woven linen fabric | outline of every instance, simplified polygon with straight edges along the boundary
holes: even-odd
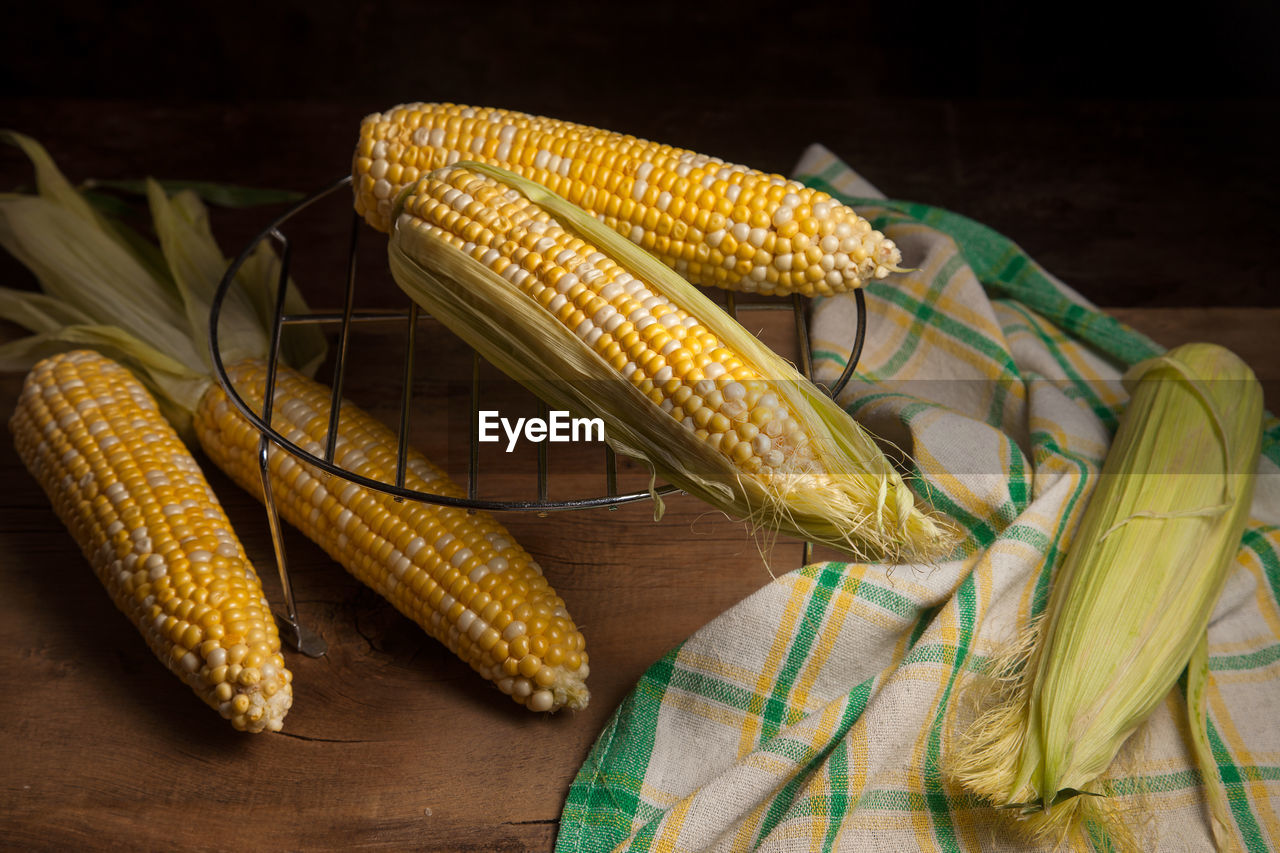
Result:
[[[847,412],[909,453],[934,505],[962,525],[965,538],[951,558],[932,567],[826,563],[790,571],[720,616],[652,666],[612,716],[573,782],[560,820],[557,851],[788,851],[1029,850],[1007,815],[962,793],[945,775],[946,759],[971,711],[963,690],[985,661],[1046,606],[1050,583],[1094,484],[1126,396],[1118,380],[1125,366],[1161,351],[1157,345],[1094,308],[997,233],[959,215],[917,204],[887,201],[830,153],[814,145],[797,166],[801,179],[856,206],[901,246],[910,271],[867,287],[867,337],[855,379],[838,398]],[[1274,850],[1280,842],[1280,427],[1268,414],[1252,520],[1210,626],[1209,735],[1239,838],[1247,851]],[[1212,844],[1203,790],[1188,741],[1185,700],[1178,687],[1134,735],[1105,777],[1105,792],[1132,806],[1133,828],[1148,850],[1209,850]],[[831,383],[846,363],[856,312],[851,295],[819,299],[811,326],[816,378]],[[1072,850],[1111,850],[1103,827],[1090,826],[1066,841]]]

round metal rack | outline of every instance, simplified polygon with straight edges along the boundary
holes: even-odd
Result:
[[[258,459],[264,503],[287,612],[277,617],[285,642],[311,657],[322,655],[327,648],[322,638],[299,622],[268,466],[271,444],[320,471],[402,499],[477,510],[545,513],[601,507],[616,508],[623,504],[653,498],[649,490],[618,493],[616,456],[606,444],[604,463],[605,495],[554,501],[548,498],[549,469],[545,442],[539,443],[535,500],[495,500],[478,498],[479,462],[477,411],[479,400],[480,357],[473,350],[470,389],[471,421],[466,499],[406,488],[405,478],[412,399],[414,353],[419,325],[434,320],[409,299],[402,310],[367,310],[356,308],[358,240],[363,229],[361,218],[352,211],[346,259],[344,300],[340,311],[285,312],[293,245],[283,229],[286,223],[317,202],[350,186],[348,175],[298,202],[263,229],[228,267],[212,300],[209,323],[209,341],[215,377],[231,402],[260,432]],[[372,479],[337,465],[334,460],[347,364],[348,342],[353,325],[398,324],[403,327],[404,349],[397,432],[397,464],[393,483]],[[240,268],[262,243],[271,240],[280,259],[262,406],[258,411],[241,397],[228,377],[219,348],[220,310]],[[337,328],[329,418],[323,455],[317,455],[295,444],[271,426],[274,391],[284,327],[308,325]],[[805,299],[799,296],[766,302],[740,302],[732,291],[714,291],[729,314],[737,318],[742,312],[792,310],[803,376],[812,377],[812,364]],[[866,332],[866,306],[862,289],[854,290],[858,317],[850,357],[838,381],[823,390],[835,398],[851,378],[859,359]],[[665,483],[654,490],[658,496],[673,493],[677,488]],[[539,401],[539,415],[546,418],[546,406]],[[805,543],[805,558],[808,562],[810,545]]]

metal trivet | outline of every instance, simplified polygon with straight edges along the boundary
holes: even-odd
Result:
[[[345,294],[341,310],[285,314],[284,305],[292,254],[292,244],[281,228],[289,220],[322,199],[349,186],[351,179],[348,175],[298,202],[261,231],[228,267],[212,300],[209,327],[210,350],[216,378],[231,402],[260,432],[258,460],[265,507],[274,551],[285,600],[286,614],[276,616],[283,640],[297,650],[314,658],[326,653],[326,641],[299,621],[268,466],[271,443],[321,471],[397,498],[484,511],[549,512],[604,507],[614,510],[620,505],[651,498],[649,490],[618,494],[616,456],[606,443],[604,455],[605,495],[567,500],[548,500],[547,442],[538,442],[536,496],[533,500],[490,500],[478,498],[479,466],[478,416],[480,356],[473,351],[470,390],[471,421],[466,499],[405,488],[413,376],[413,358],[418,325],[437,322],[406,297],[407,307],[401,310],[359,310],[355,308],[357,247],[363,219],[352,211],[347,253]],[[402,323],[405,344],[400,397],[396,475],[393,483],[370,479],[333,463],[352,324]],[[274,240],[281,261],[271,331],[263,407],[256,412],[240,397],[227,375],[217,343],[221,306],[238,270],[264,239]],[[323,456],[317,456],[291,442],[270,425],[283,327],[298,325],[338,326],[330,411]],[[739,303],[734,292],[708,288],[708,292],[720,295],[723,307],[735,318],[742,312],[790,308],[794,315],[802,375],[813,376],[804,298],[794,294],[789,301]],[[825,389],[834,399],[851,379],[862,351],[866,328],[866,305],[862,289],[854,290],[857,312],[855,337],[848,362],[836,383]],[[677,487],[667,484],[655,488],[658,495],[675,493]],[[811,542],[804,543],[804,562],[811,559]],[[545,419],[548,407],[539,400],[539,415]]]

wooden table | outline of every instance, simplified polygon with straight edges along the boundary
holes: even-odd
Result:
[[[618,509],[504,517],[504,522],[541,563],[585,633],[591,657],[592,702],[585,711],[551,717],[531,714],[505,698],[300,536],[285,533],[302,618],[329,641],[325,658],[287,657],[295,676],[295,704],[280,735],[246,736],[233,731],[162,668],[112,606],[6,439],[0,445],[0,687],[0,835],[8,846],[47,849],[111,846],[141,849],[416,848],[440,850],[549,850],[568,785],[601,727],[647,666],[706,622],[770,580],[752,538],[688,498],[669,498],[665,518],[656,524],[647,501]],[[1120,308],[1114,313],[1168,346],[1191,339],[1221,341],[1247,359],[1264,379],[1270,401],[1280,399],[1280,308]],[[262,507],[209,465],[205,467],[275,602],[280,599]],[[396,353],[397,341],[371,333],[357,340],[364,356],[354,360],[353,396],[383,417],[395,416],[382,359]],[[129,138],[109,141],[100,165],[133,150],[135,159],[114,174],[139,174],[155,143],[137,126],[165,110],[132,106]],[[440,378],[461,368],[449,345],[436,341],[446,363],[436,368],[430,352],[419,357],[424,393],[446,395],[454,385]],[[215,224],[231,249],[263,225],[265,213],[219,213]],[[299,158],[304,180],[341,171],[315,151],[340,148],[335,130]],[[415,419],[415,437],[431,455],[449,452],[451,470],[463,470],[446,433]],[[799,565],[800,543],[781,542],[772,553],[772,568],[781,572]],[[182,112],[169,141],[219,122]],[[11,411],[21,377],[1,375],[0,412]],[[307,289],[315,306],[335,305],[335,289],[321,283]],[[270,184],[263,163],[247,167],[244,183]],[[229,179],[227,158],[214,157],[206,176]],[[53,134],[82,156],[90,147],[64,130]],[[170,175],[200,159],[164,154]],[[773,320],[769,335],[786,350],[786,322]],[[295,106],[294,121],[335,112]],[[328,280],[320,268],[298,273],[307,285]],[[48,129],[33,106],[17,105],[19,114]],[[484,482],[496,491],[507,487],[507,474],[499,472]],[[101,107],[95,121],[113,124]],[[71,108],[51,104],[54,118]]]

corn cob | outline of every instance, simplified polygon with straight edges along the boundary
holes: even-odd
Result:
[[[1083,820],[1108,818],[1111,810],[1097,783],[1126,740],[1165,698],[1191,660],[1187,693],[1193,745],[1208,790],[1215,837],[1221,849],[1232,846],[1229,812],[1205,731],[1206,630],[1215,604],[1236,561],[1254,490],[1262,435],[1263,393],[1252,371],[1230,351],[1210,344],[1188,344],[1135,366],[1125,381],[1132,395],[1079,528],[1055,580],[1047,612],[1025,643],[1028,653],[1011,655],[988,711],[970,728],[953,761],[954,776],[969,790],[1016,810],[1036,836],[1058,840]]]
[[[460,164],[425,176],[404,193],[389,252],[398,284],[491,361],[558,407],[604,417],[609,437],[622,452],[648,459],[660,475],[737,517],[869,557],[934,557],[946,544],[945,531],[915,506],[912,494],[867,434],[822,393],[688,284],[586,214],[516,175],[478,164]],[[560,219],[590,232],[578,237]]]
[[[590,671],[583,637],[533,559],[491,515],[458,508],[398,502],[390,496],[346,481],[335,481],[277,448],[268,457],[275,499],[282,515],[357,577],[519,703],[535,711],[584,708],[589,696],[584,680]],[[262,497],[258,465],[258,434],[216,386],[204,395],[194,421],[203,450],[242,486]],[[289,369],[278,372],[272,426],[297,445],[320,456],[328,425],[330,391]],[[338,464],[367,478],[393,482],[398,439],[388,428],[348,402],[343,405],[335,458]],[[409,451],[406,487],[463,498],[466,493],[418,452]],[[251,406],[261,409],[266,364],[247,360],[228,369],[232,383]]]
[[[40,361],[28,375],[10,425],[20,457],[39,482],[117,606],[136,625],[157,657],[204,701],[243,731],[279,730],[292,701],[291,676],[281,655],[277,630],[258,579],[217,500],[194,461],[142,385],[124,368],[95,352],[74,351]]]
[[[434,103],[410,103],[364,118],[352,166],[356,209],[376,229],[389,232],[396,196],[425,173],[464,159],[503,167],[546,187],[591,212],[611,228],[651,252],[694,284],[767,294],[829,295],[858,288],[897,269],[902,257],[897,247],[854,211],[825,194],[794,181],[688,151],[590,127],[503,110]]]
[[[0,305],[39,335],[0,347],[0,364],[13,363],[33,351],[69,341],[112,348],[180,421],[190,421],[209,457],[249,490],[260,492],[256,464],[259,435],[227,402],[207,362],[208,305],[227,265],[209,231],[204,206],[189,192],[170,198],[151,182],[148,196],[170,282],[156,278],[101,217],[81,215],[89,206],[33,139],[12,135],[33,159],[41,176],[41,197],[14,195],[0,199],[0,243],[39,273],[40,286],[67,306],[70,319],[49,310],[49,295],[0,289]],[[270,457],[272,490],[283,515],[367,583],[529,709],[582,708],[589,696],[583,682],[589,670],[583,639],[536,564],[492,518],[426,504],[406,503],[319,476],[277,449]],[[280,267],[269,249],[262,248],[244,264],[220,311],[223,353],[242,397],[261,405],[263,366],[268,339],[263,323],[275,301]],[[346,402],[342,403],[338,461],[390,483],[395,457],[395,436]],[[273,423],[303,447],[318,451],[317,432],[326,426],[330,391],[282,370]],[[409,485],[456,495],[459,491],[418,454],[410,452]],[[303,339],[293,338],[298,352],[317,363],[323,355]],[[290,283],[285,296],[292,312],[306,309]]]

